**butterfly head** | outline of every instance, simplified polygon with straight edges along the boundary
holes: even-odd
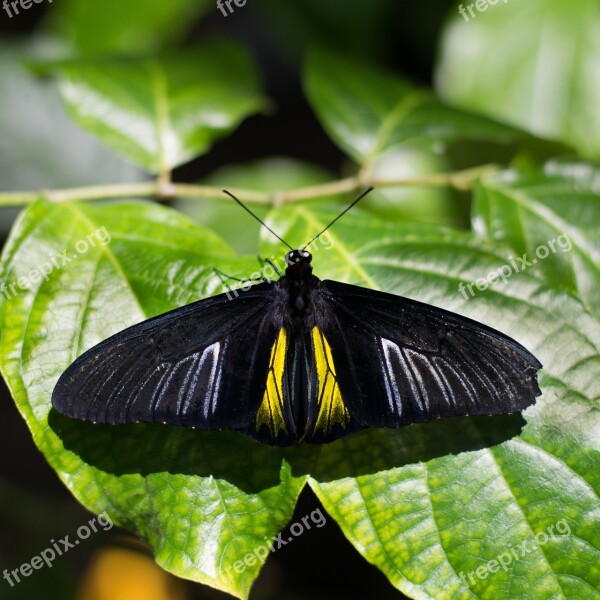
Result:
[[[287,267],[286,270],[286,275],[291,276],[296,275],[302,277],[303,274],[309,274],[313,271],[310,265],[312,258],[311,253],[305,250],[292,250],[286,254],[285,258]]]

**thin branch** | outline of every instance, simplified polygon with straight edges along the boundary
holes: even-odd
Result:
[[[490,164],[483,166],[452,172],[423,175],[398,179],[380,179],[366,175],[361,175],[282,192],[261,192],[237,188],[226,188],[232,193],[246,202],[259,204],[280,205],[304,200],[360,190],[368,187],[385,188],[417,186],[432,187],[442,186],[451,187],[462,191],[470,189],[482,176],[499,170],[501,166]],[[208,198],[226,201],[231,201],[222,191],[223,186],[211,186],[173,183],[162,177],[154,181],[126,184],[103,185],[57,190],[42,190],[38,192],[10,192],[0,193],[0,206],[22,206],[34,203],[39,197],[44,197],[53,202],[60,203],[64,202],[133,197],[149,197],[161,200],[169,200],[177,198]]]

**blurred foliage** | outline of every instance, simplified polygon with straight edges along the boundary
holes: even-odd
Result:
[[[596,158],[598,5],[579,0],[570,8],[557,2],[499,3],[467,23],[448,1],[430,16],[426,6],[378,0],[247,3],[225,18],[212,3],[178,0],[172,3],[64,0],[48,7],[34,40],[7,42],[0,47],[0,190],[18,190],[134,182],[158,173],[167,186],[174,170],[208,190],[173,202],[178,211],[128,196],[92,205],[82,190],[75,202],[57,203],[45,192],[19,216],[0,261],[0,367],[17,406],[42,453],[73,495],[92,512],[108,511],[114,521],[147,541],[160,565],[172,573],[245,598],[263,565],[258,560],[238,571],[233,567],[286,527],[303,488],[309,486],[358,552],[383,572],[395,588],[413,598],[600,598],[598,467],[600,324],[598,317],[600,173],[580,158]],[[214,268],[241,278],[258,270],[257,256],[279,258],[286,249],[233,203],[214,199],[214,190],[227,187],[270,194],[271,204],[257,206],[256,213],[293,245],[306,243],[354,197],[322,186],[343,177],[356,177],[361,184],[376,179],[382,187],[328,231],[330,243],[315,252],[316,275],[397,293],[448,308],[499,329],[523,343],[543,361],[542,397],[522,416],[444,420],[392,431],[370,430],[322,447],[301,445],[286,450],[260,445],[234,432],[206,432],[144,424],[110,427],[72,421],[51,410],[50,395],[57,378],[77,355],[126,326],[225,289]],[[97,553],[80,584],[80,600],[186,595],[142,556],[115,549]],[[562,235],[572,244],[470,298],[460,295],[458,284],[473,282]],[[563,519],[570,530],[468,587],[462,577]],[[257,153],[243,132],[259,121],[266,140],[281,123],[277,101],[294,105],[286,152]],[[45,585],[63,598],[74,596],[74,580],[59,564],[14,589],[15,597],[39,597]],[[493,162],[499,171],[452,187],[433,185],[436,175]],[[450,8],[441,41],[437,81],[446,103],[425,88],[445,8]],[[244,161],[212,163],[213,156],[241,138],[248,148]],[[30,274],[64,250],[75,259],[35,280]],[[111,239],[79,252],[76,243],[104,227]],[[36,60],[37,72],[53,72],[58,80],[37,80],[17,64],[24,58]],[[0,486],[0,513],[21,502],[9,486]],[[316,186],[303,202],[282,203],[286,191]],[[310,161],[297,160],[296,145],[307,139],[315,152]],[[420,187],[404,187],[401,180],[420,175],[426,180]],[[325,145],[336,150],[336,169],[323,159]],[[346,574],[338,565],[333,577],[342,585]],[[130,167],[111,154],[105,146],[138,166]],[[59,105],[57,88],[75,125]],[[545,160],[571,153],[571,160]]]
[[[25,57],[34,56],[35,52],[31,44],[20,41],[15,43],[0,42],[0,132],[0,190],[31,190],[139,180],[145,178],[142,171],[126,163],[105,148],[91,136],[83,131],[69,119],[61,103],[56,81],[34,79],[21,64]],[[7,234],[17,211],[5,209],[0,215],[0,233]],[[57,152],[57,131],[60,131],[60,152]]]
[[[416,87],[394,75],[383,72],[372,65],[364,64],[357,60],[350,62],[342,56],[321,50],[313,50],[309,55],[305,72],[305,87],[308,97],[318,116],[331,136],[359,165],[369,167],[388,149],[409,143],[421,143],[443,151],[446,146],[456,141],[473,140],[507,144],[528,137],[519,131],[489,119],[447,107],[437,100],[430,92]]]
[[[237,126],[242,119],[260,109],[262,102],[258,92],[258,81],[254,67],[245,50],[232,42],[211,40],[196,48],[159,58],[124,61],[80,61],[61,63],[55,66],[63,78],[61,89],[62,95],[73,119],[121,155],[151,172],[163,174],[209,150],[218,138],[224,136]]]
[[[525,2],[500,2],[495,5],[483,3],[486,12],[474,11],[473,17],[466,7],[470,2],[460,3],[465,16],[454,10],[443,33],[440,58],[437,70],[437,89],[445,99],[467,110],[473,110],[514,124],[541,136],[561,140],[577,148],[582,156],[596,161],[600,160],[600,68],[600,4],[595,0],[577,0],[567,3],[556,0],[529,0]]]
[[[134,0],[129,2],[105,1],[100,3],[87,0],[63,0],[58,8],[47,13],[46,30],[49,34],[56,34],[64,40],[67,52],[81,56],[92,57],[107,55],[152,52],[182,40],[191,23],[194,19],[213,8],[213,4],[207,0],[171,0],[167,2],[160,0]]]

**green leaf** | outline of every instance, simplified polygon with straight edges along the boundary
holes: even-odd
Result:
[[[255,266],[255,260],[232,264],[233,252],[223,241],[170,210],[139,202],[118,202],[99,206],[79,204],[53,205],[42,200],[26,210],[16,226],[2,258],[3,303],[0,316],[2,372],[39,448],[75,496],[88,508],[97,513],[106,510],[115,522],[136,531],[154,548],[157,562],[170,572],[245,597],[261,565],[260,561],[237,572],[234,565],[275,535],[290,518],[305,477],[293,475],[281,452],[256,444],[241,434],[206,432],[150,425],[134,425],[116,428],[72,421],[50,411],[50,393],[61,371],[83,350],[129,325],[216,291],[221,281],[212,272],[215,265],[235,274],[234,267]],[[70,262],[62,264],[63,250]]]
[[[255,269],[254,259],[237,258],[222,241],[166,209],[139,203],[52,205],[42,201],[27,210],[12,235],[2,261],[3,279],[9,282],[24,276],[65,247],[70,257],[78,242],[103,225],[113,238],[107,246],[97,244],[32,288],[4,300],[0,315],[2,371],[40,449],[72,491],[92,511],[106,510],[116,522],[137,532],[153,546],[159,563],[174,573],[245,596],[261,565],[236,572],[234,565],[288,522],[301,487],[307,482],[359,552],[384,572],[396,587],[413,598],[600,598],[600,443],[600,377],[600,324],[574,294],[554,284],[555,278],[526,271],[510,279],[506,286],[492,286],[469,297],[458,288],[502,267],[507,261],[506,247],[467,232],[424,225],[379,221],[357,206],[315,243],[313,264],[317,275],[390,291],[453,310],[506,332],[530,349],[544,364],[541,381],[543,396],[521,416],[446,419],[396,430],[369,430],[325,446],[299,445],[285,451],[260,445],[234,432],[205,432],[159,425],[100,426],[76,422],[49,411],[51,391],[58,376],[74,357],[104,337],[136,321],[216,291],[220,284],[211,267],[245,273]],[[277,207],[267,221],[293,245],[306,242],[339,213],[339,205],[314,202]],[[524,545],[529,551],[479,578],[475,570]],[[277,255],[284,250],[264,234],[260,252]],[[547,258],[548,270],[564,268],[554,254]],[[576,195],[570,199],[574,213],[587,202]],[[548,198],[538,198],[539,205],[550,206]]]
[[[510,171],[485,177],[477,188],[474,210],[474,224],[478,233],[497,243],[506,243],[516,256],[511,266],[511,276],[516,275],[524,268],[530,268],[553,286],[562,287],[580,296],[591,313],[600,316],[600,245],[598,241],[598,224],[600,220],[600,170],[584,163],[564,164],[552,162],[541,172],[521,173]],[[519,257],[532,264],[527,267]]]
[[[441,151],[445,144],[461,140],[479,140],[505,144],[524,139],[525,135],[514,129],[486,118],[474,115],[443,105],[428,92],[413,85],[396,76],[370,65],[345,58],[323,50],[314,50],[309,54],[304,79],[305,91],[312,106],[327,132],[342,149],[360,165],[370,165],[385,151],[396,146],[406,144],[421,144]]]
[[[173,0],[166,2],[159,0],[145,0],[142,11],[139,3],[125,3],[118,0],[103,0],[102,3],[76,0],[65,0],[54,5],[48,13],[47,29],[60,34],[66,42],[74,47],[79,55],[92,56],[112,54],[153,51],[165,43],[178,39],[193,23],[195,17],[214,6],[206,0]]]
[[[158,59],[140,59],[126,61],[68,62],[56,66],[64,79],[60,89],[70,113],[77,123],[92,133],[119,154],[153,173],[165,173],[199,155],[208,152],[217,140],[231,131],[246,117],[262,108],[257,74],[247,52],[232,42],[222,41],[211,41],[188,51]]]
[[[455,105],[506,121],[541,136],[562,140],[576,147],[583,156],[594,159],[600,157],[600,73],[597,67],[600,57],[600,8],[596,0],[577,0],[567,3],[556,0],[529,0],[525,2],[499,2],[494,6],[483,1],[484,12],[474,10],[475,18],[466,11],[466,19],[454,8],[442,38],[440,57],[436,77],[437,88],[445,99]],[[474,3],[462,3],[463,9],[474,7]]]

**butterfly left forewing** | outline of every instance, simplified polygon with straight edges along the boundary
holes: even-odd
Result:
[[[338,378],[341,396],[356,426],[397,427],[411,423],[427,421],[442,416],[456,416],[468,414],[500,414],[520,411],[532,404],[540,393],[536,374],[541,365],[534,356],[514,340],[484,325],[438,308],[401,297],[332,281],[322,281],[320,289],[321,318],[323,334],[329,343]]]
[[[273,299],[272,284],[260,284],[242,295],[229,300],[225,294],[197,302],[164,314],[124,330],[92,348],[76,360],[61,376],[53,392],[52,403],[58,411],[68,416],[98,423],[117,424],[136,422],[160,422],[206,429],[242,429],[252,422],[261,403],[266,385],[270,349],[277,339],[279,328],[276,317],[271,310]]]

